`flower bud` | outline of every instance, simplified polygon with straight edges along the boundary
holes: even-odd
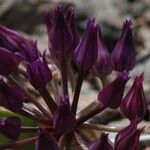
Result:
[[[46,149],[58,150],[58,147],[57,142],[47,130],[41,129],[40,132],[40,134],[37,141],[36,142],[36,150],[48,150]]]
[[[102,133],[100,140],[97,141],[90,145],[89,150],[113,150],[113,148],[111,144],[110,144],[108,140],[110,140],[108,138],[108,134]]]
[[[126,84],[129,79],[128,74],[127,72],[122,72],[124,73],[119,73],[119,74],[115,80],[113,81],[108,85],[102,89],[102,92],[101,90],[98,96],[98,100],[106,107],[110,107],[109,108],[115,109],[119,107],[122,99],[125,87]]]
[[[136,54],[133,42],[132,35],[132,26],[131,28],[132,23],[131,20],[127,20],[123,23],[123,27],[121,36],[118,41],[111,55],[112,65],[114,70],[117,71],[121,71],[121,72],[125,70],[128,71],[132,70],[135,65],[135,60]]]
[[[0,62],[0,75],[6,76],[10,74],[14,71],[18,69],[17,68],[19,64],[19,62],[16,57],[13,53],[4,48],[0,47],[0,57],[1,55]]]
[[[73,52],[77,46],[79,42],[80,39],[75,25],[74,9],[72,6],[71,6],[70,6],[67,11],[67,15],[66,18],[67,22],[69,25],[71,29],[73,37],[73,44],[71,50]]]
[[[94,19],[89,19],[87,23],[87,25],[85,33],[82,39],[76,49],[74,53],[74,62],[78,68],[79,70],[80,71],[87,72],[92,68],[95,63],[97,59],[98,44],[97,41],[97,34],[98,26],[96,26],[94,25],[95,21]]]
[[[74,115],[71,111],[70,109],[69,100],[68,96],[64,97],[66,98],[61,98],[59,106],[56,109],[53,115],[53,121],[54,127],[57,133],[62,134],[67,133],[74,130],[76,125],[76,120]]]
[[[121,104],[121,111],[125,117],[126,117],[130,120],[132,120],[136,118],[138,118],[142,119],[144,116],[146,109],[146,101],[143,88],[143,84],[142,84],[144,79],[143,72],[142,74],[136,77],[132,86],[125,97],[124,98]]]
[[[19,57],[20,60],[28,62],[32,62],[37,60],[40,56],[40,53],[37,47],[37,41],[29,40],[27,40],[25,44],[24,42],[21,46],[21,50],[15,54]]]
[[[116,135],[115,142],[115,146],[114,150],[139,150],[139,143],[140,145],[139,138],[141,133],[143,129],[137,129],[137,124],[140,122],[136,120],[134,120],[134,121],[130,123],[130,125],[123,129]]]
[[[36,89],[44,87],[50,82],[52,78],[52,74],[48,66],[46,60],[45,55],[44,53],[42,60],[40,58],[33,62],[27,64],[27,69],[26,67],[28,78],[32,86]]]
[[[65,53],[66,57],[69,53],[69,51],[72,47],[73,43],[73,38],[72,33],[70,27],[67,22],[65,18],[64,17],[63,12],[63,8],[60,4],[58,5],[57,6],[55,12],[55,17],[53,21],[49,21],[49,22],[46,20],[50,18],[50,14],[48,14],[48,13],[44,15],[45,21],[48,24],[50,24],[50,27],[47,27],[48,31],[49,43],[49,48],[51,52],[51,54],[55,57],[59,59],[62,52]],[[50,23],[53,22],[53,24]]]
[[[0,132],[7,136],[9,138],[13,139],[17,139],[19,137],[21,130],[21,122],[19,118],[13,117],[10,117],[6,118],[0,118]]]
[[[24,101],[26,97],[25,96],[23,92],[22,94],[22,92],[18,87],[11,85],[10,85],[6,83],[1,79],[0,82],[0,106],[5,107],[5,108],[15,112],[19,111],[23,105],[23,101]]]
[[[110,54],[108,52],[106,47],[102,36],[100,27],[98,27],[97,34],[98,51],[98,55],[97,60],[95,64],[92,68],[91,72],[95,75],[99,76],[99,77],[110,74],[112,71],[112,67],[110,59]]]
[[[0,47],[6,48],[7,50],[12,52],[16,52],[21,50],[21,45],[24,43],[26,43],[26,39],[18,33],[1,25],[0,26]]]

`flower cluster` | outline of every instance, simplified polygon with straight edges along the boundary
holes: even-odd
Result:
[[[124,21],[121,35],[114,49],[111,54],[108,51],[103,38],[100,24],[97,23],[93,17],[88,19],[85,32],[82,38],[80,39],[76,28],[75,19],[75,12],[73,6],[69,6],[65,13],[62,5],[58,4],[55,10],[55,17],[48,11],[43,12],[43,17],[46,24],[49,42],[48,45],[51,56],[49,56],[46,51],[42,52],[38,50],[37,41],[27,38],[16,32],[1,25],[0,30],[0,106],[1,106],[11,111],[27,117],[37,122],[39,126],[35,127],[22,127],[20,119],[16,117],[0,118],[0,132],[9,138],[17,140],[20,134],[21,133],[27,130],[37,132],[37,136],[21,141],[15,141],[14,143],[6,145],[0,145],[0,149],[7,149],[16,147],[24,144],[35,143],[37,150],[46,150],[50,149],[55,150],[66,148],[67,149],[72,140],[76,140],[81,149],[98,150],[139,150],[139,138],[143,129],[137,128],[138,123],[141,122],[146,110],[146,102],[143,89],[144,74],[142,73],[138,76],[135,77],[133,84],[125,96],[124,95],[124,91],[126,84],[130,78],[128,73],[135,67],[135,50],[132,37],[132,20],[126,20]],[[98,140],[90,143],[85,142],[80,133],[80,127],[91,126],[85,122],[96,114],[100,113],[108,108],[115,109],[120,108],[123,115],[130,120],[130,124],[122,129],[118,129],[118,133],[115,139],[115,144],[111,143],[105,130],[99,127],[101,135]],[[105,85],[102,90],[98,93],[97,99],[78,113],[77,111],[80,93],[83,81],[88,74],[98,76],[100,80],[107,77],[113,70],[117,72],[117,77],[111,82]],[[41,95],[47,106],[45,107],[38,102],[31,94],[28,90],[15,80],[13,72],[15,72],[26,78],[35,90]],[[72,86],[73,97],[68,91],[68,81]],[[29,109],[29,102],[33,104],[36,110]],[[77,68],[77,74],[72,67],[72,62]],[[57,70],[61,75],[61,77],[57,76],[54,70]],[[106,130],[108,132],[109,125]]]

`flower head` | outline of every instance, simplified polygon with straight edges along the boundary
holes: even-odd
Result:
[[[113,81],[103,89],[102,90],[99,94],[98,96],[98,100],[106,107],[108,107],[114,109],[115,109],[120,106],[120,105],[123,95],[125,87],[126,84],[129,79],[128,74],[127,72],[122,72],[124,73],[119,73],[119,74],[115,80]]]
[[[41,55],[38,49],[37,45],[37,41],[34,41],[29,39],[30,40],[27,40],[25,44],[24,42],[21,46],[21,50],[15,54],[19,57],[20,60],[28,62],[32,62],[37,60]]]
[[[60,55],[63,53],[65,53],[66,56],[69,55],[69,51],[71,50],[73,43],[73,37],[71,29],[69,25],[66,20],[66,19],[63,14],[63,9],[62,5],[58,4],[55,11],[55,16],[54,21],[50,16],[52,15],[48,12],[45,12],[44,15],[45,21],[47,25],[48,34],[49,42],[49,48],[51,52],[52,55],[56,58],[60,58]],[[50,20],[50,21],[47,20],[51,19]]]
[[[39,58],[36,60],[32,62],[29,62],[27,65],[27,72],[28,78],[30,82],[36,89],[44,87],[49,83],[52,78],[52,74],[49,68],[45,57],[46,57],[45,54],[44,52],[42,60]]]
[[[123,129],[116,135],[115,142],[115,146],[114,150],[121,150],[119,149],[124,150],[131,150],[136,149],[134,150],[139,150],[139,138],[142,131],[142,129],[137,129],[137,125],[139,122],[138,120],[134,120],[134,121],[130,123],[130,125]]]
[[[74,61],[79,70],[85,72],[89,71],[89,69],[91,69],[95,63],[97,59],[97,55],[98,47],[97,39],[98,25],[95,25],[95,19],[89,19],[87,23],[87,25],[86,30],[82,39],[76,49],[74,53]]]
[[[132,26],[131,28],[132,23],[131,20],[127,20],[123,23],[123,27],[121,36],[118,41],[111,55],[112,65],[114,70],[119,71],[124,71],[124,70],[128,71],[132,70],[135,65],[135,58],[136,54],[133,42],[132,35]]]
[[[1,25],[0,26],[0,47],[6,48],[8,50],[12,52],[16,52],[21,50],[21,45],[24,43],[26,43],[26,39],[20,34],[15,31],[12,30],[5,27]]]
[[[13,53],[4,48],[0,47],[0,58],[1,56],[0,61],[0,75],[6,76],[10,74],[14,71],[17,70],[19,63],[19,62],[16,57]]]
[[[121,104],[121,111],[125,117],[126,117],[131,120],[136,119],[134,118],[138,118],[142,119],[145,113],[146,109],[146,100],[144,95],[143,86],[142,81],[143,83],[144,78],[143,73],[142,74],[136,77],[132,86],[125,97],[124,98]]]
[[[91,70],[93,74],[99,76],[99,77],[101,76],[110,74],[112,70],[112,67],[110,59],[110,54],[108,52],[106,47],[102,36],[100,27],[98,27],[97,37],[98,49],[98,55],[97,60],[95,64],[92,68],[92,70]]]
[[[17,87],[9,84],[5,82],[1,79],[0,82],[0,106],[6,107],[5,108],[15,112],[19,111],[23,105],[23,101],[24,101],[26,97],[25,96],[23,92],[22,94],[22,91]]]
[[[80,39],[76,28],[75,22],[75,18],[74,7],[70,6],[67,11],[67,15],[66,18],[67,22],[69,25],[72,32],[73,38],[73,44],[71,49],[72,53],[73,53],[73,52],[77,46],[79,42]]]
[[[21,129],[21,122],[19,118],[13,117],[10,117],[6,118],[0,118],[0,132],[1,132],[9,138],[13,139],[17,139],[19,137]]]

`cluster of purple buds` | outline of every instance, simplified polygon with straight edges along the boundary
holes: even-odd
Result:
[[[76,28],[74,7],[70,6],[65,13],[62,5],[58,4],[55,10],[55,17],[51,12],[47,11],[43,12],[43,17],[46,24],[49,42],[48,45],[51,56],[49,56],[45,50],[42,54],[37,45],[37,41],[23,37],[22,35],[1,25],[0,30],[0,105],[8,110],[29,118],[35,121],[39,125],[36,127],[24,127],[22,124],[20,119],[16,117],[10,117],[0,118],[0,132],[9,138],[16,140],[12,143],[7,145],[0,145],[0,149],[11,149],[26,144],[35,143],[35,148],[38,150],[51,150],[71,149],[71,142],[74,141],[84,150],[139,150],[140,143],[139,140],[140,135],[143,130],[136,127],[140,123],[144,116],[146,108],[146,102],[143,89],[144,74],[136,76],[132,86],[124,97],[125,86],[129,79],[129,71],[133,69],[135,65],[135,50],[132,37],[132,20],[127,20],[123,23],[123,27],[121,35],[111,55],[108,51],[103,38],[100,24],[97,23],[93,17],[88,19],[85,32],[80,41],[79,35]],[[98,93],[97,99],[95,100],[81,111],[77,111],[80,93],[83,81],[88,74],[98,76],[100,80],[110,74],[113,70],[117,72],[117,77],[111,82],[105,85],[102,90]],[[114,131],[108,125],[106,130],[93,124],[92,125],[86,122],[97,114],[102,112],[108,108],[113,109],[120,108],[122,115],[130,120],[130,124],[122,129],[118,128],[118,133],[113,144],[108,137],[108,131]],[[41,96],[45,102],[46,105],[41,104],[31,93],[14,78],[14,72],[24,77]],[[95,141],[86,142],[81,134],[81,127],[92,127],[99,128],[100,137]],[[37,136],[32,137],[23,140],[17,141],[20,134],[25,131],[36,132]],[[68,82],[72,83],[72,96],[68,90]],[[72,62],[78,68],[78,72],[76,73],[71,66]],[[32,110],[30,103],[35,106]],[[56,69],[59,74],[55,73]]]

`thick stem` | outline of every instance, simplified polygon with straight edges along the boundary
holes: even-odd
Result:
[[[49,115],[49,111],[48,113],[47,110],[40,105],[42,104],[40,104],[30,95],[28,91],[23,88],[13,77],[9,76],[5,77],[12,83],[17,86],[23,91],[21,92],[24,92],[27,97],[40,111],[50,120],[52,119],[50,113]]]
[[[39,92],[43,98],[49,108],[52,113],[54,112],[57,106],[56,102],[55,102],[46,88],[41,88],[43,89],[38,89]]]
[[[8,149],[13,149],[21,146],[27,144],[31,144],[35,142],[37,140],[38,136],[30,138],[23,140],[22,140],[15,142],[5,145],[1,145],[0,148],[1,150]]]
[[[76,118],[77,120],[77,124],[78,126],[82,124],[84,122],[91,118],[97,114],[103,111],[105,108],[98,100],[96,100],[93,102],[81,111],[78,113]]]
[[[72,104],[72,108],[71,108],[73,113],[76,115],[77,109],[79,98],[80,93],[83,81],[83,74],[79,73],[76,86],[74,95]]]

